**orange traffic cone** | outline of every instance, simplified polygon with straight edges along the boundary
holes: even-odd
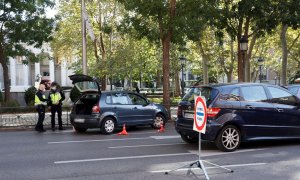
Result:
[[[125,123],[123,126],[123,130],[119,133],[116,135],[128,135],[127,131],[126,130]]]
[[[160,130],[159,128],[158,132],[161,133],[165,131],[163,123],[161,123]]]

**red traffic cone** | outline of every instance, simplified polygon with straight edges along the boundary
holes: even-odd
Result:
[[[119,133],[116,135],[128,135],[127,131],[126,130],[125,123],[123,126],[123,130]]]
[[[164,132],[165,131],[164,126],[164,124],[162,122],[160,128],[158,131],[160,133]]]

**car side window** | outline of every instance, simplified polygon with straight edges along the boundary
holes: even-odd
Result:
[[[290,93],[281,89],[274,87],[268,87],[268,89],[272,97],[271,101],[274,103],[290,105],[295,105],[297,102],[295,97]]]
[[[263,102],[267,100],[267,96],[265,90],[263,86],[247,86],[245,87],[241,87],[241,91],[243,95],[244,100],[247,101],[259,102]]]
[[[239,88],[233,88],[235,89],[231,90],[231,92],[227,94],[223,94],[219,96],[220,100],[229,101],[239,101],[241,100],[240,95]]]
[[[109,95],[106,95],[106,99],[105,100],[107,104],[112,104],[112,98],[111,94],[107,94]]]
[[[113,93],[112,96],[111,101],[112,99],[112,104],[121,104],[126,105],[124,104],[129,104],[128,98],[127,94],[123,93]]]
[[[299,88],[297,87],[289,87],[288,89],[293,95],[297,95],[298,91]]]
[[[135,94],[128,94],[131,101],[131,104],[138,105],[146,105],[147,103],[147,101],[143,98]]]

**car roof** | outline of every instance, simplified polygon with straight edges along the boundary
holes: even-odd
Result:
[[[194,87],[208,87],[215,88],[228,87],[232,86],[236,87],[256,85],[261,85],[274,86],[276,85],[261,83],[255,83],[243,82],[241,83],[225,83],[211,84],[203,85],[191,86]]]

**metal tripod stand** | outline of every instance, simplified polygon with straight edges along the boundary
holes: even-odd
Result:
[[[225,170],[231,172],[229,173],[233,173],[234,171],[228,168],[224,167],[221,166],[210,162],[209,161],[201,160],[201,133],[199,133],[199,147],[198,160],[191,163],[187,165],[185,165],[181,167],[177,168],[167,172],[165,172],[166,175],[172,172],[174,172],[178,170],[186,167],[188,168],[187,175],[188,175],[192,174],[196,176],[196,174],[192,171],[192,167],[195,166],[202,170],[204,173],[206,179],[209,180],[209,177],[205,167],[203,163],[203,161],[211,165]]]

